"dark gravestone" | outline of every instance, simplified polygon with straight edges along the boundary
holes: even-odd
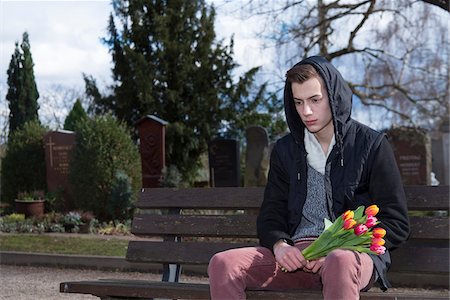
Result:
[[[210,183],[212,187],[235,187],[240,186],[240,165],[239,142],[231,139],[215,139],[209,143],[209,156],[210,178]]]
[[[61,196],[63,201],[62,205],[62,209],[67,210],[71,210],[73,206],[72,190],[68,179],[71,157],[75,144],[75,133],[71,131],[66,131],[62,130],[60,131],[49,131],[44,137],[45,150],[46,168],[46,178],[48,191],[54,193],[54,194],[58,201]]]
[[[169,123],[153,115],[147,115],[139,120],[136,124],[138,128],[140,144],[139,145],[141,159],[142,175],[142,188],[153,188],[160,187],[163,179],[163,169],[165,166],[165,126]]]
[[[424,130],[418,128],[402,127],[397,127],[390,129],[387,133],[401,174],[402,180],[404,185],[431,185],[431,144],[430,139]]]
[[[267,131],[262,126],[251,126],[246,129],[246,137],[247,143],[246,150],[245,171],[244,186],[265,186],[267,181],[269,158],[269,141]]]

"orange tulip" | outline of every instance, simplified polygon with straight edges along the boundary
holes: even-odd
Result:
[[[386,233],[385,229],[378,227],[376,228],[374,228],[372,232],[372,236],[375,238],[383,238],[386,234]]]
[[[379,209],[377,205],[372,205],[368,207],[365,210],[365,214],[368,216],[375,216],[379,211]]]
[[[385,240],[382,238],[378,238],[374,237],[373,239],[372,237],[372,244],[376,244],[382,246],[385,244]]]
[[[357,223],[354,219],[349,219],[344,221],[343,228],[346,230],[352,229]]]
[[[344,214],[343,212],[342,219],[345,221],[349,219],[353,219],[354,217],[354,212],[350,210],[347,210]]]

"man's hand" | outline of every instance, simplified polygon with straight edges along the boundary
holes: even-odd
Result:
[[[298,269],[303,269],[307,262],[301,253],[301,251],[297,248],[288,244],[282,240],[280,240],[275,244],[273,248],[276,261],[279,265],[287,270],[287,271],[292,272]]]
[[[317,273],[321,268],[322,267],[325,260],[325,257],[322,257],[316,260],[312,260],[307,262],[303,269],[306,273],[307,272]]]

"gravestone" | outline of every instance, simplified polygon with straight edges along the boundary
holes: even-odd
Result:
[[[208,152],[210,172],[210,185],[213,187],[235,187],[240,186],[240,159],[239,142],[232,139],[224,139],[220,138],[214,140],[209,143]]]
[[[267,132],[262,126],[251,126],[246,129],[246,138],[247,142],[246,153],[245,169],[244,186],[265,186],[267,181],[269,158],[269,140]]]
[[[450,141],[449,118],[446,118],[439,128],[438,132],[436,132],[435,136],[432,140],[432,168],[440,185],[450,185],[449,170],[450,170],[449,159],[450,155],[449,154]]]
[[[136,122],[136,126],[138,127],[139,135],[139,147],[141,159],[142,177],[142,188],[153,188],[160,187],[163,179],[163,170],[165,166],[165,126],[169,123],[153,115],[147,115]]]
[[[49,131],[44,137],[46,168],[46,179],[48,191],[54,193],[58,200],[62,197],[62,205],[64,210],[71,210],[73,207],[72,189],[70,185],[68,176],[70,167],[71,156],[75,146],[75,133],[71,131],[60,130],[58,131]]]
[[[393,149],[397,164],[399,168],[402,179],[404,185],[431,185],[431,145],[430,138],[424,130],[419,128],[405,127],[396,127],[391,129],[387,132],[389,140]]]

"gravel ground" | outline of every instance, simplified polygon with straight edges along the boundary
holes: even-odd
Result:
[[[37,267],[0,265],[0,299],[29,300],[43,299],[47,300],[72,299],[98,299],[100,298],[88,295],[74,294],[64,294],[59,292],[59,283],[65,281],[89,280],[104,279],[120,279],[161,280],[161,275],[156,274],[132,272],[113,272],[93,270],[65,269]],[[203,280],[202,278],[191,278],[185,281],[196,282]]]
[[[160,281],[162,276],[158,274],[131,272],[117,272],[93,270],[67,269],[22,266],[0,265],[0,299],[29,300],[44,299],[42,300],[77,299],[100,299],[91,295],[71,294],[64,294],[59,292],[59,283],[65,281],[89,280],[104,279],[132,279]],[[450,295],[447,289],[430,290],[418,289],[411,289],[393,288],[388,291],[414,295],[417,292],[426,295],[428,292],[430,296],[438,292],[441,296]],[[208,279],[200,277],[188,277],[184,276],[182,281],[189,282],[204,282]],[[370,291],[379,291],[379,288],[374,288]]]

